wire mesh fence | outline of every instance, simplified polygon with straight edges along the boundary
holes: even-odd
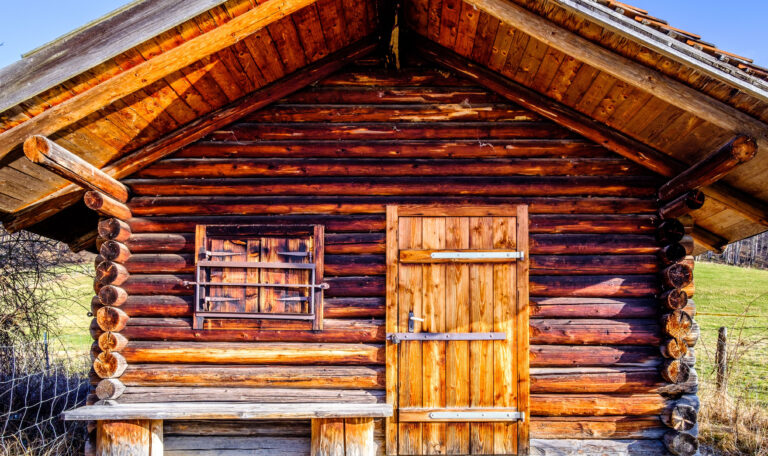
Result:
[[[84,404],[89,390],[87,374],[88,358],[87,351],[72,353],[46,341],[0,346],[0,456],[44,456],[81,454],[86,433],[85,424],[77,422],[64,422],[61,418],[61,412]]]

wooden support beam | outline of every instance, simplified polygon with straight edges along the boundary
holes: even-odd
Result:
[[[80,94],[49,109],[5,132],[0,135],[0,159],[31,135],[36,134],[49,135],[82,119],[94,112],[185,67],[198,60],[221,50],[237,42],[298,10],[316,2],[318,0],[270,0],[258,5],[249,11],[214,29],[179,45],[107,80]]]
[[[740,165],[749,161],[755,157],[757,150],[757,144],[755,139],[742,135],[736,137],[723,146],[665,184],[659,190],[658,196],[661,201],[668,201],[684,193],[705,187],[719,180]]]
[[[676,218],[688,214],[693,211],[699,209],[703,206],[705,198],[704,193],[699,190],[693,190],[679,196],[666,204],[659,209],[659,214],[662,219],[671,218]]]
[[[673,177],[684,171],[689,166],[564,105],[556,102],[514,81],[485,68],[431,41],[419,36],[411,36],[408,41],[414,43],[413,48],[426,59],[454,70],[461,75],[542,116],[549,119],[662,176]],[[722,183],[718,183],[704,189],[706,195],[730,207],[751,221],[768,226],[768,204],[755,198],[748,194]]]
[[[87,190],[99,191],[124,204],[128,199],[129,192],[127,187],[98,168],[61,146],[45,137],[36,135],[28,138],[24,143],[23,150],[28,159],[34,163],[38,164]]]
[[[129,456],[150,456],[151,443],[150,426],[150,421],[145,419],[137,419],[135,420],[101,421],[97,421],[97,445],[96,454],[100,456],[114,455]]]
[[[729,131],[745,133],[755,138],[761,147],[768,147],[768,125],[740,111],[659,72],[602,47],[512,2],[501,0],[464,0],[470,5],[508,24],[538,40],[614,77],[649,93],[712,124]]]
[[[84,196],[84,201],[86,206],[104,216],[117,218],[121,220],[127,220],[131,218],[131,210],[124,204],[102,193],[95,191],[87,191]]]
[[[353,61],[366,55],[376,49],[378,43],[372,38],[367,38],[334,53],[217,110],[200,117],[169,134],[133,152],[101,170],[116,180],[132,174],[158,160],[232,122],[326,77]],[[75,185],[69,185],[60,189],[49,195],[45,199],[25,208],[6,219],[3,223],[6,230],[14,232],[27,228],[57,213],[61,210],[77,202],[81,197],[82,191]]]
[[[728,240],[721,237],[699,226],[695,226],[691,234],[695,242],[699,244],[706,249],[718,253],[722,253],[724,249],[728,244]]]

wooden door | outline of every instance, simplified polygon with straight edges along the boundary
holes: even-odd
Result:
[[[387,212],[387,397],[395,409],[395,415],[387,424],[387,453],[404,455],[421,454],[525,454],[528,446],[528,298],[527,206],[465,207],[430,207],[390,206]]]

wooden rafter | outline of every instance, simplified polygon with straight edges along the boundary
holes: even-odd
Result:
[[[739,166],[749,161],[755,157],[757,150],[755,139],[742,135],[735,138],[723,146],[675,177],[660,188],[659,193],[659,200],[668,201],[686,192],[707,186],[719,180]]]
[[[121,202],[126,202],[128,198],[128,190],[126,186],[88,162],[54,142],[42,136],[33,136],[24,141],[24,152],[29,160],[57,174],[87,190],[100,191]]]
[[[349,63],[372,52],[377,47],[373,38],[368,38],[338,51],[298,71],[200,118],[149,144],[131,153],[118,161],[103,168],[103,172],[117,180],[129,175],[222,127],[265,106],[328,76]],[[81,199],[83,194],[76,185],[69,185],[51,194],[44,200],[29,206],[10,216],[4,222],[5,228],[11,233],[31,226],[51,216]]]
[[[686,170],[689,166],[564,105],[556,102],[520,84],[470,61],[463,57],[425,38],[414,36],[411,40],[416,42],[414,48],[426,59],[449,68],[508,99],[589,139],[620,155],[625,157],[665,177],[673,177]],[[718,183],[704,189],[706,195],[728,206],[750,220],[768,226],[768,205],[741,191],[722,183]]]
[[[768,125],[736,109],[710,97],[669,77],[609,50],[560,27],[512,2],[501,0],[464,0],[470,5],[508,24],[542,42],[616,78],[655,95],[660,99],[691,113],[712,124],[729,131],[744,133],[756,139],[760,147],[768,147]]]
[[[255,7],[249,11],[214,29],[117,75],[70,99],[49,109],[0,135],[0,158],[6,155],[31,135],[49,135],[84,118],[90,114],[200,59],[227,47],[278,20],[302,8],[312,4],[318,0],[270,0]]]

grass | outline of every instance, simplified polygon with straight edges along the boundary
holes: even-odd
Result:
[[[57,334],[51,335],[58,345],[56,349],[67,351],[70,355],[88,352],[93,341],[89,333],[89,328],[92,318],[88,314],[90,310],[90,301],[93,295],[93,274],[82,273],[84,274],[71,273],[67,278],[67,285],[61,296],[57,296],[51,304],[56,310],[57,320],[56,324]]]
[[[698,262],[694,271],[696,290],[694,298],[697,310],[696,320],[701,328],[701,337],[696,346],[697,370],[700,376],[704,380],[713,378],[713,368],[719,327],[724,326],[728,329],[729,356],[734,359],[729,385],[732,390],[751,395],[754,399],[768,404],[768,320],[768,271],[736,267],[726,265]]]

